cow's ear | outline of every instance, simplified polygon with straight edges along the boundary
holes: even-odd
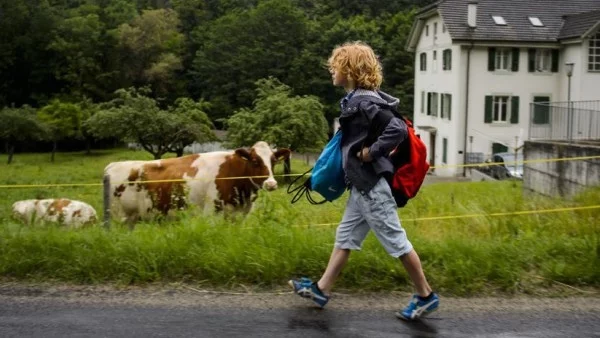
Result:
[[[246,160],[251,160],[252,158],[250,153],[247,149],[243,148],[239,148],[235,150],[235,154],[236,154],[242,158]]]
[[[291,153],[290,149],[284,148],[280,149],[279,149],[274,153],[274,157],[277,162],[278,162],[285,159],[289,159]]]

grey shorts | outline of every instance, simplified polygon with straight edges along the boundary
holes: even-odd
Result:
[[[360,250],[363,242],[369,231],[372,230],[379,241],[390,255],[397,258],[409,253],[413,249],[412,245],[408,239],[405,231],[402,227],[397,212],[397,207],[389,186],[383,177],[382,177],[372,190],[367,193],[362,192],[353,187],[341,222],[337,229],[335,247],[339,249]]]

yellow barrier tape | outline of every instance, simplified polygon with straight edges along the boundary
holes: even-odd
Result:
[[[102,186],[102,183],[62,183],[58,184],[22,184],[0,185],[0,189],[5,188],[35,188],[58,187],[94,186]],[[600,156],[586,156],[582,157],[559,158],[547,159],[542,159],[522,161],[506,162],[504,164],[531,163],[556,162],[563,161],[589,160],[594,159],[600,159]],[[157,183],[180,182],[204,180],[206,178],[192,178],[188,179],[172,179],[160,180],[132,181],[117,182],[119,184],[140,183]],[[499,165],[499,163],[488,162],[490,163],[466,164],[447,165],[437,166],[433,166],[430,168],[435,169],[457,167],[482,167],[494,165]],[[257,178],[266,178],[269,176],[264,175],[260,176],[244,176],[230,177],[214,178],[220,180],[248,179]],[[304,174],[280,174],[272,176],[276,177],[284,177],[301,176]],[[110,184],[118,184],[113,182]]]
[[[532,210],[509,212],[501,212],[485,214],[472,214],[454,215],[440,216],[424,217],[408,219],[401,219],[401,222],[415,222],[422,221],[443,220],[467,218],[486,217],[498,217],[513,216],[537,214],[548,213],[554,213],[570,211],[588,210],[595,209],[600,209],[600,205],[594,205],[592,206],[575,207],[550,209]],[[335,223],[321,223],[305,225],[295,225],[292,227],[314,227],[338,225],[339,222]]]
[[[600,156],[584,156],[582,157],[561,158],[545,159],[526,160],[520,161],[510,161],[501,163],[497,162],[493,162],[472,164],[457,164],[451,165],[431,166],[432,169],[448,168],[463,167],[482,167],[496,165],[504,164],[511,165],[533,163],[556,162],[565,161],[588,160],[596,159],[600,159]]]

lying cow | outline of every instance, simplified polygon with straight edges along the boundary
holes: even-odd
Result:
[[[97,219],[97,215],[95,209],[88,204],[80,201],[65,199],[32,199],[15,202],[12,206],[13,216],[18,219],[28,224],[32,222],[36,223],[40,221],[56,223],[76,228],[85,225],[95,223]]]
[[[220,151],[196,154],[175,158],[147,161],[127,161],[110,163],[105,169],[105,175],[109,176],[111,184],[111,213],[116,217],[123,216],[128,223],[132,224],[141,218],[147,220],[153,211],[157,211],[166,216],[171,209],[181,209],[190,204],[198,206],[205,214],[226,209],[248,212],[261,187],[268,191],[275,190],[278,182],[273,178],[273,168],[276,163],[290,156],[290,149],[279,149],[274,153],[267,143],[260,141],[249,149],[241,148],[231,151]]]

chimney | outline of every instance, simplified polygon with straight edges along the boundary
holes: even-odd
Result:
[[[469,27],[472,28],[476,28],[477,24],[476,25],[477,17],[477,6],[479,1],[477,0],[469,0],[468,3],[468,18],[467,22]]]

